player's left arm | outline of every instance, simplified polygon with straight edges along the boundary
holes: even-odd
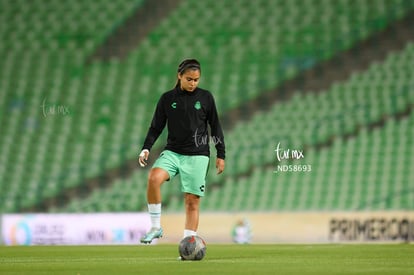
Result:
[[[216,160],[216,164],[217,174],[221,174],[224,171],[225,167],[225,160],[220,158],[217,158]]]
[[[216,163],[217,174],[221,174],[225,168],[225,147],[224,136],[219,119],[215,101],[211,94],[208,116],[208,120],[210,125],[211,133],[211,140],[215,143],[215,147],[217,152],[217,156]]]

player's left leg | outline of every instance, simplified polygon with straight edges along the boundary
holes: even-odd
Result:
[[[197,231],[199,222],[199,214],[200,196],[193,194],[189,193],[185,193],[184,197],[185,209],[186,219],[185,217],[185,222],[184,237],[195,235]]]
[[[184,237],[195,235],[197,235],[197,231],[199,222],[199,209],[201,197],[203,197],[205,192],[206,184],[205,180],[209,163],[209,157],[205,156],[182,156],[181,159],[179,170],[181,177],[181,190],[184,194],[184,197],[186,216],[184,232]]]

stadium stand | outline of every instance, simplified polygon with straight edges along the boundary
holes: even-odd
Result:
[[[2,0],[0,14],[0,36],[2,40],[0,51],[6,58],[0,60],[0,103],[1,115],[0,158],[1,212],[15,212],[31,208],[48,199],[57,200],[75,188],[88,189],[83,183],[119,166],[129,159],[135,158],[160,92],[171,87],[174,81],[171,73],[180,59],[189,56],[197,56],[203,64],[203,74],[208,81],[207,88],[217,92],[216,97],[219,109],[223,113],[249,100],[342,51],[353,47],[365,38],[408,14],[414,7],[413,1],[363,1],[349,5],[347,1],[242,1],[184,1],[149,34],[125,60],[98,61],[85,65],[85,61],[110,33],[138,8],[144,1],[71,1],[63,4],[59,1],[36,1],[27,2]],[[413,103],[408,63],[403,61],[412,58],[412,49],[411,53],[401,58],[396,54],[397,63],[384,69],[371,69],[374,78],[381,80],[402,63],[401,68],[407,74],[397,82],[392,78],[378,89],[383,89],[378,97],[369,77],[362,74],[321,94],[317,101],[300,93],[287,103],[276,105],[271,111],[260,113],[245,125],[239,125],[225,136],[229,142],[227,178],[223,182],[223,189],[234,180],[249,176],[253,166],[263,167],[273,160],[274,140],[289,141],[289,146],[315,145],[335,136],[344,136],[386,115],[392,116]],[[146,171],[138,170],[128,179],[118,179],[106,190],[93,190],[90,198],[75,198],[65,209],[53,208],[49,211],[101,211],[140,210],[145,203],[143,196],[137,201],[129,196],[135,191],[138,198],[145,187]],[[181,200],[176,197],[177,191],[173,184],[167,184],[164,191],[167,199],[171,198],[171,209],[178,209]],[[260,152],[250,159],[240,156],[237,152],[256,149]],[[268,131],[269,122],[279,121],[277,133]],[[251,140],[259,132],[261,141],[251,146]],[[311,127],[303,123],[308,119],[321,123]],[[358,112],[359,116],[349,116],[347,111]],[[209,181],[218,182],[217,178],[211,175]],[[361,86],[359,77],[363,78],[366,86]],[[398,96],[390,100],[396,88]],[[292,119],[298,120],[297,126],[291,123]],[[309,109],[310,114],[299,111]]]
[[[170,64],[176,64],[177,57],[198,56],[203,65],[203,73],[209,81],[209,85],[213,91],[224,91],[216,94],[218,105],[221,110],[225,111],[253,98],[262,93],[295,76],[301,71],[313,66],[317,62],[331,57],[336,53],[351,47],[372,33],[381,30],[390,22],[402,17],[414,7],[411,2],[397,1],[380,1],[376,2],[362,1],[354,6],[345,1],[304,1],[300,2],[272,1],[260,1],[254,2],[244,1],[202,1],[184,1],[147,39],[130,57],[157,65],[158,73],[169,77],[173,68]],[[184,37],[180,36],[180,45],[189,45],[193,47],[170,47],[176,43],[178,31],[195,22],[201,27],[187,29]],[[185,11],[192,9],[191,14]],[[186,19],[181,15],[186,14]],[[176,26],[175,30],[170,26]]]
[[[284,103],[277,104],[269,111],[256,114],[248,123],[242,122],[238,124],[225,136],[237,150],[229,151],[226,174],[226,179],[220,187],[213,186],[203,206],[207,210],[280,210],[284,211],[307,210],[343,210],[372,208],[377,209],[413,209],[414,190],[409,189],[414,174],[407,171],[414,163],[410,157],[412,149],[412,136],[414,98],[411,90],[414,85],[413,76],[409,73],[396,77],[397,72],[406,70],[414,61],[414,44],[410,43],[400,53],[391,53],[383,63],[375,63],[365,72],[353,75],[348,81],[335,84],[328,90],[318,94],[310,94],[302,95],[299,90],[293,99]],[[95,205],[95,211],[102,210],[121,193],[128,194],[119,201],[127,201],[132,191],[144,199],[146,187],[145,176],[142,171],[137,171],[132,178],[118,182],[108,190],[96,192],[100,194],[79,202],[74,200],[66,210],[71,211],[86,211]],[[285,149],[292,148],[304,150],[305,158],[299,161],[285,162],[277,162],[275,150],[279,141]],[[167,208],[171,211],[177,211],[183,208],[180,192],[177,181],[163,185],[163,197],[173,196]],[[306,166],[311,172],[283,172],[275,173],[277,165],[289,165]],[[325,144],[328,140],[332,140],[332,146],[318,151],[318,145]],[[410,116],[400,121],[394,118],[410,111]],[[214,168],[211,167],[209,182],[215,182]],[[385,126],[370,130],[373,125],[381,124],[385,117]]]
[[[1,135],[0,139],[1,165],[0,181],[1,189],[0,212],[14,212],[33,205],[45,198],[55,196],[64,189],[82,183],[83,179],[100,173],[102,166],[99,160],[103,157],[98,153],[103,151],[103,133],[105,129],[99,126],[105,123],[105,108],[98,109],[94,106],[101,102],[94,97],[101,87],[95,84],[99,82],[96,65],[88,68],[88,82],[82,79],[83,61],[117,24],[121,23],[143,1],[101,1],[94,3],[87,1],[72,1],[63,3],[59,1],[1,1],[0,18],[1,53],[4,58],[0,62],[1,69],[0,82]],[[86,135],[90,131],[96,134],[91,138]],[[117,158],[115,153],[109,161]]]
[[[248,211],[252,209],[265,211],[274,210],[282,211],[343,210],[390,210],[413,209],[414,193],[412,186],[414,175],[410,168],[414,164],[411,156],[413,149],[412,143],[414,116],[412,111],[409,116],[399,120],[392,118],[387,119],[384,127],[379,127],[370,131],[365,128],[356,136],[348,139],[337,138],[331,147],[323,149],[319,151],[312,149],[305,152],[305,159],[293,163],[297,165],[312,165],[312,172],[280,172],[276,173],[276,164],[271,167],[267,166],[255,167],[251,175],[247,177],[237,178],[229,178],[220,189],[212,190],[202,207],[207,210],[232,211]]]

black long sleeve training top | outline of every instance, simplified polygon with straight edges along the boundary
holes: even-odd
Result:
[[[214,98],[210,92],[201,88],[197,88],[192,92],[183,91],[178,86],[172,90],[165,92],[160,98],[157,104],[155,112],[142,149],[146,149],[150,150],[157,139],[162,132],[166,124],[168,128],[168,137],[165,149],[184,155],[203,155],[210,156],[209,143],[213,143],[216,148],[218,158],[225,159],[225,148],[224,137],[218,116]],[[211,135],[208,132],[208,124],[210,125]]]

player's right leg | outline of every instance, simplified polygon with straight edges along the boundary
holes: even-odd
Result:
[[[168,172],[161,168],[156,167],[151,169],[148,177],[147,192],[148,209],[151,220],[151,227],[150,231],[145,234],[141,239],[141,243],[151,243],[153,239],[162,237],[163,233],[161,226],[161,185],[170,178]]]
[[[169,180],[170,176],[169,173],[162,168],[157,167],[153,167],[150,171],[148,178],[147,191],[147,200],[149,204],[154,204],[161,203],[161,186],[165,181]]]

